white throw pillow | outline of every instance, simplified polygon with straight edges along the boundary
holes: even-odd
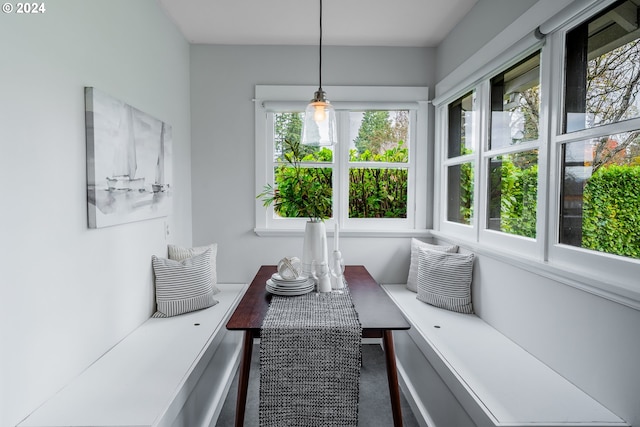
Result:
[[[417,299],[440,308],[467,314],[473,313],[471,294],[471,288],[474,254],[447,253],[425,249],[421,249],[419,255],[419,263],[417,280],[418,284]]]
[[[425,248],[443,252],[454,253],[458,251],[458,245],[435,245],[424,242],[412,237],[411,244],[411,254],[409,271],[407,281],[407,288],[413,292],[417,292],[417,277],[419,258],[419,249]]]
[[[211,265],[211,275],[212,279],[211,283],[214,294],[220,293],[220,289],[216,286],[217,282],[217,264],[216,260],[217,256],[217,244],[214,243],[209,245],[190,248],[186,248],[175,245],[168,245],[168,253],[169,259],[174,260],[181,261],[199,254],[204,253],[207,249],[211,249],[210,261]]]
[[[207,249],[204,253],[179,261],[152,256],[152,261],[155,279],[157,311],[152,317],[169,317],[210,307],[218,303],[214,298],[211,282],[211,271],[210,256],[211,249]]]

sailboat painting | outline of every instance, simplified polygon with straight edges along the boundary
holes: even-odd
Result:
[[[87,165],[88,224],[90,228],[99,228],[137,221],[167,216],[170,212],[172,191],[171,184],[172,130],[170,125],[139,110],[92,87],[85,87],[85,100]]]

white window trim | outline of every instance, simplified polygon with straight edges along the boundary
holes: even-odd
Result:
[[[345,114],[341,110],[366,106],[370,108],[372,104],[385,109],[411,109],[412,123],[409,153],[410,152],[407,219],[348,219],[348,214],[343,207],[347,206],[347,180],[342,180],[343,188],[339,188],[334,180],[334,197],[338,198],[338,203],[334,203],[334,218],[325,221],[328,230],[332,230],[336,219],[340,224],[341,232],[346,236],[355,235],[400,237],[409,236],[426,236],[428,178],[427,170],[428,136],[428,87],[405,87],[325,86],[323,88],[339,114]],[[303,110],[312,94],[318,89],[313,86],[256,85],[255,90],[255,127],[256,171],[255,186],[256,194],[260,194],[267,183],[273,184],[272,172],[266,167],[274,148],[270,145],[271,139],[267,137],[273,130],[268,128],[270,122],[267,118],[268,111],[282,111]],[[256,223],[254,231],[261,236],[288,236],[302,233],[307,219],[274,218],[272,206],[265,208],[261,200],[256,199],[255,204]],[[332,167],[345,177],[349,166],[344,160],[349,148],[347,144],[337,144]],[[344,140],[348,139],[348,129],[343,129],[347,134]]]
[[[564,17],[562,23],[555,24],[554,32],[548,35],[543,43],[528,35],[514,43],[517,26],[530,26],[532,21],[547,13],[537,9],[535,14],[523,16],[436,86],[437,99],[432,100],[436,109],[435,126],[435,187],[434,236],[447,241],[460,242],[469,248],[568,285],[633,308],[640,309],[640,287],[637,278],[640,271],[640,260],[603,253],[558,243],[560,206],[561,150],[563,144],[601,134],[612,134],[640,128],[640,118],[561,135],[564,50],[564,34],[571,28],[612,4],[614,0],[605,0],[601,2],[586,1],[573,18]],[[470,226],[446,222],[446,165],[453,163],[446,159],[447,105],[471,90],[479,88],[486,79],[503,69],[507,68],[537,49],[541,49],[541,120],[547,128],[541,131],[541,142],[539,148],[539,163],[537,237],[531,248],[529,239],[483,229],[485,207],[478,197],[486,195],[486,184],[484,178],[487,172],[484,159],[476,163],[474,223]],[[470,74],[464,70],[478,70]]]

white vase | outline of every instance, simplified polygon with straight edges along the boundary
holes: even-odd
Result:
[[[307,221],[304,236],[302,263],[303,275],[310,277],[312,276],[312,265],[315,260],[315,264],[328,263],[327,241],[326,234],[325,223],[321,221]]]

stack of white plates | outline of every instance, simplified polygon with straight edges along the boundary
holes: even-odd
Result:
[[[306,277],[299,277],[292,279],[283,279],[278,273],[274,273],[270,279],[266,283],[266,287],[267,291],[273,294],[283,296],[291,296],[302,295],[312,291],[314,288],[315,284],[313,280]]]

